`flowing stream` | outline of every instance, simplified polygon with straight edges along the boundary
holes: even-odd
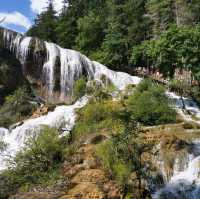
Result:
[[[0,128],[0,140],[1,140],[8,145],[6,151],[2,154],[0,154],[0,170],[2,170],[6,168],[6,157],[14,156],[19,150],[23,148],[25,142],[30,136],[37,135],[40,131],[42,127],[46,126],[58,129],[62,129],[61,128],[65,129],[65,133],[71,131],[75,124],[76,115],[75,110],[81,108],[87,104],[89,97],[85,96],[84,96],[73,105],[65,106],[59,106],[52,112],[50,112],[46,115],[36,118],[27,120],[15,128],[10,130],[4,128]]]
[[[193,148],[190,154],[185,155],[184,161],[180,161],[180,159],[176,160],[174,165],[173,174],[164,187],[156,192],[153,196],[154,199],[200,199],[200,140],[193,140]],[[184,120],[189,121],[200,123],[200,110],[195,102],[190,99],[186,98],[182,98],[174,93],[170,92],[167,92],[167,95],[171,98],[176,109],[183,118]],[[185,104],[185,111],[181,110]],[[191,115],[196,118],[196,120],[192,119]],[[187,113],[190,112],[190,115]],[[184,101],[184,105],[183,104]]]

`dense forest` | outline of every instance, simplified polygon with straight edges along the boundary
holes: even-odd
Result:
[[[123,1],[117,0],[64,0],[62,11],[58,14],[54,9],[53,0],[49,0],[49,6],[40,14],[36,17],[34,25],[25,33],[29,36],[35,36],[45,40],[57,43],[64,48],[75,49],[85,54],[90,58],[104,64],[113,69],[125,71],[130,71],[137,66],[158,69],[166,76],[173,76],[174,72],[176,68],[184,69],[192,71],[195,78],[198,80],[200,73],[199,60],[200,48],[198,44],[200,39],[200,29],[199,25],[200,19],[200,2],[197,0],[130,0]]]

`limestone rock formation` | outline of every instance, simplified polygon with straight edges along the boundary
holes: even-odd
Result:
[[[4,51],[6,50],[13,54],[20,62],[24,77],[26,78],[34,90],[37,95],[43,98],[48,101],[55,102],[62,102],[70,99],[73,94],[73,90],[74,82],[79,79],[82,75],[86,76],[87,80],[94,80],[101,81],[103,76],[107,78],[107,79],[111,81],[114,86],[119,89],[123,89],[129,84],[135,84],[139,82],[141,78],[130,76],[129,74],[121,72],[115,72],[100,64],[92,61],[85,56],[76,51],[62,48],[55,44],[42,41],[37,38],[26,37],[18,33],[2,28],[0,28],[0,49]]]

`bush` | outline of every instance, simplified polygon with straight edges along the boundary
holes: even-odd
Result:
[[[165,94],[165,90],[164,88],[153,83],[149,80],[143,80],[139,85],[134,94],[130,96],[127,102],[127,109],[133,119],[145,125],[156,125],[168,123],[175,122],[176,118],[176,111],[171,108],[169,100]]]
[[[26,142],[24,150],[18,153],[14,160],[15,165],[17,165],[16,169],[26,171],[29,175],[32,173],[41,171],[42,172],[48,171],[48,170],[53,168],[62,161],[63,155],[63,151],[64,147],[61,143],[57,130],[45,127],[41,133],[37,136],[33,136]]]
[[[0,154],[6,150],[7,146],[7,144],[5,142],[0,140]]]
[[[113,133],[121,131],[122,130],[124,125],[122,120],[119,117],[119,113],[122,109],[122,105],[118,102],[115,102],[107,100],[105,101],[92,101],[78,112],[79,116],[77,123],[75,127],[73,135],[77,136],[78,137],[83,135],[84,134],[92,133],[101,130],[105,129]]]
[[[129,122],[131,123],[127,123],[125,130],[121,134],[112,135],[109,140],[97,146],[96,153],[98,157],[99,157],[103,167],[106,168],[119,183],[125,191],[133,191],[133,188],[139,186],[136,181],[141,181],[143,174],[142,170],[144,166],[141,160],[142,153],[146,150],[148,146],[143,141],[139,134],[140,132],[137,127],[137,124],[133,121]],[[135,181],[131,178],[133,173],[137,175]]]
[[[99,101],[105,100],[112,99],[112,97],[110,93],[114,91],[115,89],[114,85],[106,79],[105,80],[105,76],[102,76],[101,79],[101,81],[90,81],[87,86],[87,93],[91,95],[92,95],[94,100]]]
[[[34,110],[35,110],[37,105],[30,103],[31,98],[30,96],[30,92],[25,88],[18,88],[13,94],[6,97],[5,102],[0,109],[0,126],[6,127],[7,128],[12,124],[24,119],[28,116],[30,116]]]
[[[77,99],[83,96],[84,94],[85,96],[86,90],[86,82],[87,84],[86,79],[87,78],[83,77],[81,78],[75,82],[74,87],[74,97]]]
[[[64,145],[62,144],[62,140],[60,140],[58,132],[54,129],[44,128],[42,132],[37,136],[32,136],[26,143],[24,149],[17,154],[14,158],[9,160],[10,166],[8,170],[0,174],[0,179],[2,179],[0,186],[0,191],[1,195],[12,194],[18,190],[24,190],[28,191],[31,186],[38,184],[44,185],[48,185],[56,181],[56,179],[61,178],[60,173],[60,163],[62,163],[64,156]],[[5,192],[8,191],[8,193]]]

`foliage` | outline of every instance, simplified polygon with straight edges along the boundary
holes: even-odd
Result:
[[[107,130],[114,133],[119,132],[123,129],[124,125],[120,117],[119,118],[119,113],[122,109],[122,105],[118,102],[113,102],[109,100],[97,101],[92,100],[92,101],[78,112],[79,116],[77,123],[74,130],[74,136],[78,137],[89,133],[94,133],[100,130]]]
[[[133,95],[131,95],[127,101],[127,109],[133,119],[145,125],[154,125],[163,124],[167,123],[174,122],[176,117],[175,111],[170,107],[170,103],[167,97],[166,97],[164,88],[160,86],[155,84],[149,80],[145,80],[140,83],[140,84]]]
[[[124,189],[124,191],[133,191],[133,187],[135,186],[140,189],[142,175],[146,175],[142,171],[143,166],[141,160],[142,153],[151,146],[146,145],[140,137],[139,134],[139,130],[136,123],[133,121],[129,121],[126,125],[124,132],[114,135],[109,140],[102,144],[98,146],[96,151],[97,155],[100,159],[103,166],[110,171],[113,176],[121,185]],[[137,177],[133,180],[131,174],[135,172]],[[131,179],[132,183],[130,184]]]
[[[73,88],[74,92],[74,95],[76,99],[82,97],[86,92],[86,82],[87,84],[86,79],[87,78],[83,77],[81,78],[75,82],[74,89]]]
[[[26,88],[21,87],[16,90],[15,90],[13,94],[7,96],[3,105],[0,109],[0,126],[8,127],[12,124],[25,118],[26,117],[31,115],[31,114],[35,109],[37,105],[30,102],[31,98],[31,92]]]
[[[198,45],[200,38],[200,29],[197,25],[196,27],[184,26],[179,27],[175,26],[171,26],[168,30],[160,35],[157,39],[153,39],[149,41],[145,41],[142,45],[133,48],[132,61],[134,64],[138,64],[142,62],[144,58],[148,60],[148,64],[161,72],[165,76],[171,77],[174,75],[175,69],[190,71],[192,71],[194,77],[199,78],[194,74],[198,74],[200,67],[199,62],[200,64],[200,49]]]
[[[0,154],[6,150],[7,146],[7,144],[5,142],[0,140]]]
[[[104,30],[105,26],[106,20],[104,20],[104,16],[102,16],[102,13],[98,12],[90,11],[86,16],[79,18],[77,23],[78,25],[77,30],[78,28],[78,33],[79,33],[76,39],[76,48],[87,55],[91,56],[94,54],[94,50],[95,51],[101,47],[101,44],[105,36]],[[97,8],[100,9],[102,8]]]
[[[199,65],[199,50],[198,52],[199,30],[198,25],[200,21],[200,4],[198,0],[187,1],[183,0],[129,0],[125,1],[107,0],[64,0],[62,9],[60,13],[55,13],[52,0],[48,0],[49,4],[45,10],[36,17],[34,24],[27,33],[27,35],[39,37],[46,40],[55,42],[66,48],[73,48],[78,50],[90,57],[105,64],[111,68],[125,71],[130,69],[129,67],[137,61],[136,66],[149,66],[153,64],[157,67],[166,75],[172,75],[175,67],[189,67]],[[139,57],[144,59],[138,59]]]
[[[56,179],[60,178],[60,171],[59,166],[63,159],[64,155],[64,146],[61,141],[59,137],[58,132],[54,129],[44,128],[41,133],[37,136],[35,135],[29,138],[26,143],[24,149],[18,153],[15,157],[9,160],[9,165],[10,165],[9,169],[4,171],[0,176],[2,180],[0,184],[0,190],[1,196],[8,194],[11,194],[17,191],[18,189],[27,191],[32,185],[36,184],[40,184],[45,185],[55,182]],[[8,193],[6,191],[7,189]]]
[[[33,36],[38,37],[41,39],[52,42],[56,42],[57,40],[56,33],[55,29],[56,29],[57,20],[56,13],[54,9],[53,0],[48,0],[48,4],[49,3],[45,11],[44,11],[40,14],[37,15],[34,25],[30,28],[26,34],[29,36]]]

